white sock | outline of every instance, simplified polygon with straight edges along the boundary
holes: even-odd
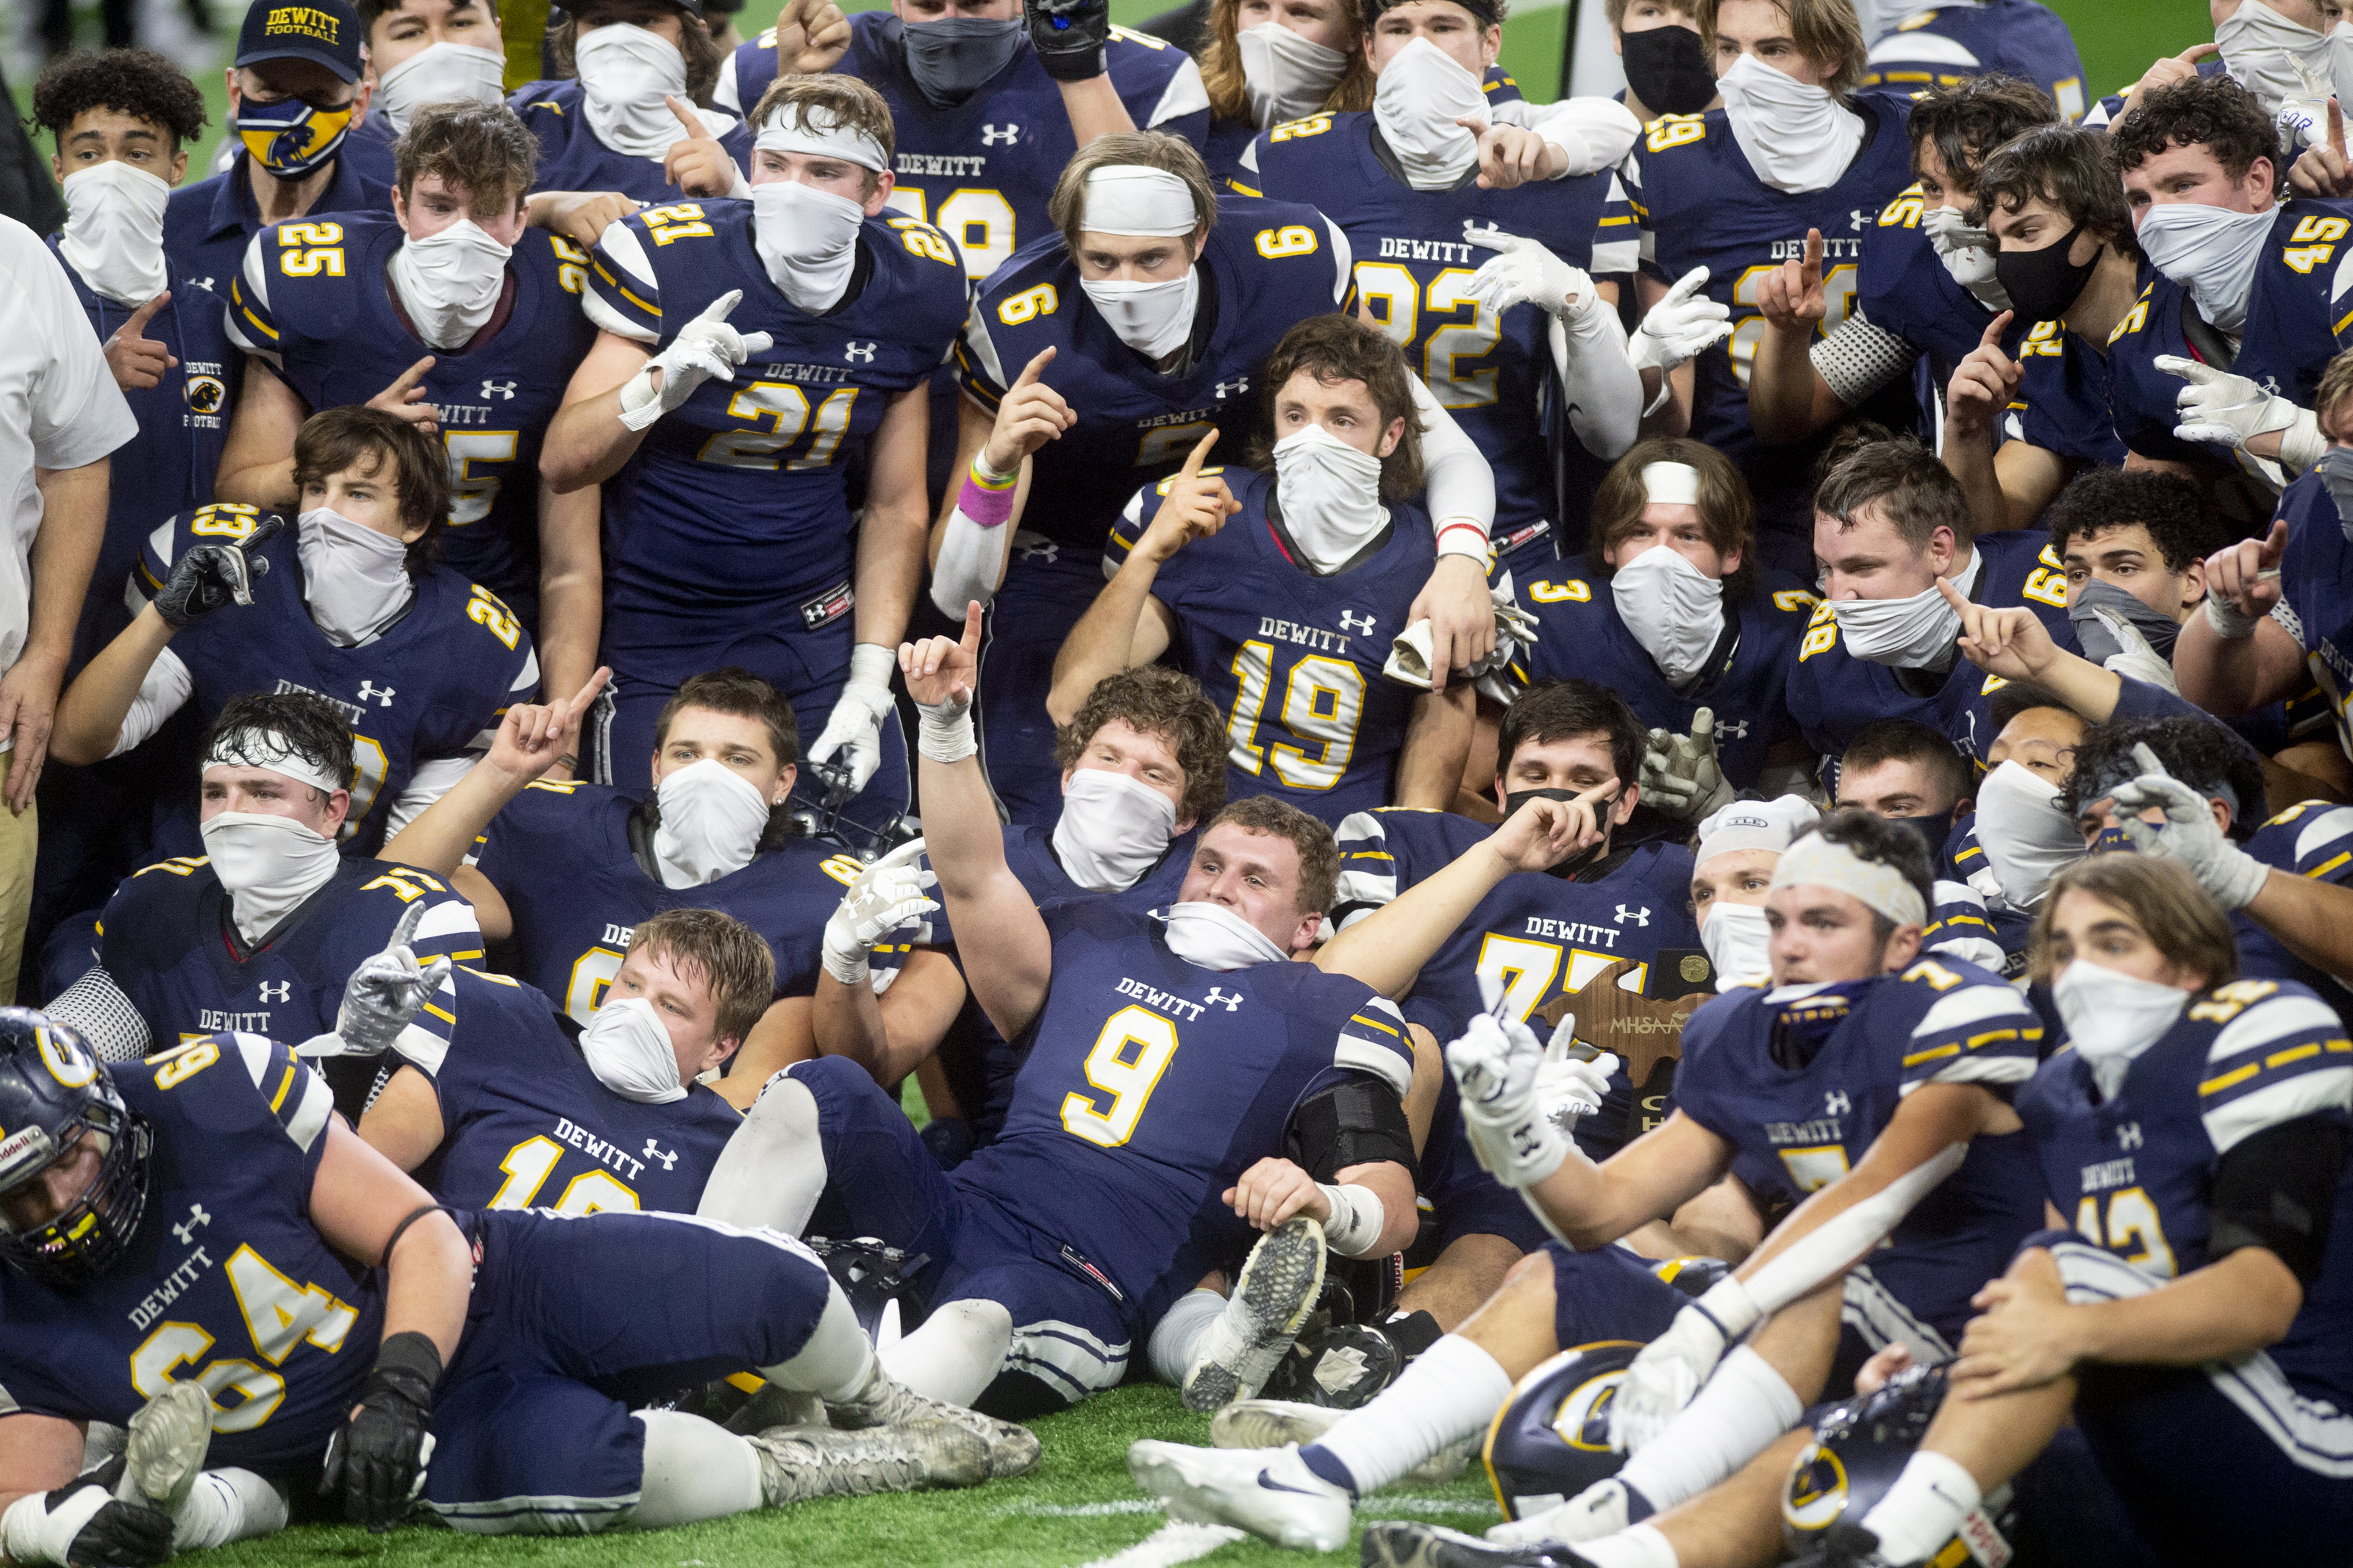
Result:
[[[1196,1288],[1172,1305],[1154,1330],[1147,1345],[1148,1361],[1157,1379],[1172,1386],[1181,1387],[1193,1363],[1200,1339],[1222,1313],[1227,1299],[1213,1289]]]
[[[636,1528],[653,1529],[729,1516],[760,1509],[765,1500],[758,1453],[748,1441],[702,1417],[673,1410],[646,1410],[633,1414],[644,1435],[640,1499],[628,1521]]]
[[[873,1348],[838,1282],[829,1281],[828,1300],[818,1327],[787,1362],[759,1369],[762,1376],[783,1389],[814,1394],[830,1402],[849,1401],[863,1391],[876,1368]]]
[[[746,1229],[771,1228],[797,1237],[802,1234],[828,1181],[814,1097],[807,1087],[786,1076],[771,1082],[732,1135],[715,1163],[695,1212]]]
[[[878,1351],[877,1358],[888,1374],[920,1395],[969,1407],[999,1373],[1011,1343],[1013,1326],[1009,1310],[997,1301],[968,1299],[951,1302],[934,1310],[918,1329]]]
[[[1653,1526],[1642,1522],[1625,1531],[1591,1542],[1576,1545],[1575,1553],[1595,1568],[1681,1568],[1680,1560],[1667,1538]]]
[[[1631,1453],[1618,1478],[1657,1511],[1664,1511],[1730,1477],[1801,1420],[1804,1405],[1788,1382],[1757,1352],[1744,1344],[1725,1355],[1689,1405],[1671,1420],[1651,1442]]]
[[[250,1470],[227,1468],[201,1471],[174,1517],[174,1551],[205,1550],[284,1529],[289,1518],[288,1501],[268,1481]]]
[[[1861,1522],[1878,1538],[1880,1555],[1892,1565],[1923,1563],[1950,1541],[1964,1520],[1982,1500],[1980,1489],[1968,1469],[1946,1455],[1926,1450],[1915,1450],[1894,1483]]]
[[[1511,1394],[1513,1381],[1494,1357],[1476,1343],[1457,1334],[1447,1334],[1408,1366],[1398,1381],[1367,1405],[1345,1415],[1303,1454],[1312,1468],[1325,1474],[1311,1456],[1317,1453],[1343,1468],[1354,1490],[1361,1497],[1394,1481],[1451,1444],[1481,1430]]]

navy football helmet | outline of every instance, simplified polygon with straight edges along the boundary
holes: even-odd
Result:
[[[137,1230],[147,1201],[152,1149],[152,1130],[121,1100],[106,1069],[74,1029],[30,1008],[0,1007],[0,1196],[15,1192],[76,1153],[85,1139],[96,1134],[102,1142],[96,1173],[79,1193],[45,1222],[20,1231],[0,1214],[0,1259],[56,1288],[69,1288],[102,1274],[122,1257]]]
[[[1483,1453],[1489,1477],[1505,1518],[1514,1520],[1554,1507],[1617,1473],[1626,1456],[1611,1448],[1608,1433],[1608,1408],[1641,1344],[1633,1341],[1604,1341],[1567,1349],[1537,1366],[1520,1381],[1491,1427]]]
[[[1793,1557],[1820,1554],[1831,1542],[1831,1527],[1842,1519],[1859,1522],[1890,1489],[1922,1439],[1946,1395],[1947,1366],[1907,1368],[1873,1394],[1852,1398],[1830,1408],[1814,1421],[1814,1440],[1798,1452],[1782,1490],[1783,1541]],[[2007,1484],[1988,1494],[1979,1508],[1964,1519],[1953,1540],[1930,1554],[1929,1562],[2002,1561],[2009,1556],[2016,1521],[2011,1489]]]
[[[1670,1283],[1686,1296],[1697,1298],[1733,1272],[1732,1266],[1721,1259],[1704,1256],[1688,1256],[1652,1261],[1649,1267],[1662,1282]]]

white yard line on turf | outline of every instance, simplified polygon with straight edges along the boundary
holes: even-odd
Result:
[[[1245,1532],[1230,1527],[1172,1521],[1145,1540],[1119,1552],[1085,1563],[1082,1568],[1172,1568],[1206,1555],[1229,1543],[1243,1539]]]
[[[1005,1515],[1053,1518],[1082,1518],[1161,1512],[1164,1506],[1159,1500],[1151,1499],[1129,1499],[1075,1505],[1058,1505],[1033,1503],[1017,1505],[997,1510]]]

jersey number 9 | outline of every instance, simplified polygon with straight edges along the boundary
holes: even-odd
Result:
[[[1103,1148],[1116,1148],[1128,1142],[1157,1083],[1178,1048],[1176,1026],[1164,1016],[1130,1005],[1109,1017],[1082,1067],[1092,1092],[1074,1091],[1067,1095],[1060,1110],[1062,1125],[1071,1134]],[[1108,1106],[1100,1103],[1100,1095],[1110,1095]]]

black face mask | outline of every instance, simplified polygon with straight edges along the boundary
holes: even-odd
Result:
[[[1883,817],[1883,821],[1914,834],[1925,847],[1931,868],[1941,868],[1946,842],[1953,828],[1955,811],[1949,810],[1944,813],[1905,817]]]
[[[2069,591],[2069,614],[2084,656],[2100,664],[2122,652],[2122,645],[2105,621],[2093,613],[2095,607],[2107,606],[2122,614],[2160,657],[2169,657],[2180,631],[2179,625],[2161,612],[2152,609],[2121,587],[2095,579],[2089,579],[2080,587]]]
[[[1653,113],[1694,114],[1702,112],[1716,96],[1718,88],[1699,34],[1675,25],[1621,34],[1624,72],[1633,95]]]
[[[936,107],[950,108],[960,105],[1008,66],[1028,37],[1025,22],[1018,17],[1004,20],[958,16],[908,26],[894,17],[891,25],[901,28],[907,70],[924,97]]]
[[[1601,841],[1580,851],[1574,852],[1548,870],[1548,874],[1565,878],[1573,877],[1577,870],[1605,857],[1609,851],[1608,809],[1614,802],[1601,803],[1601,826],[1606,836]],[[1504,816],[1506,820],[1530,801],[1546,799],[1566,802],[1576,800],[1584,792],[1559,788],[1546,788],[1505,793]]]
[[[2018,322],[2030,323],[2061,320],[2083,292],[2100,259],[2098,249],[2088,262],[2079,267],[2068,261],[2074,240],[2085,226],[2080,222],[2055,244],[2033,251],[1998,250],[1995,257],[1995,276],[2011,301]]]

